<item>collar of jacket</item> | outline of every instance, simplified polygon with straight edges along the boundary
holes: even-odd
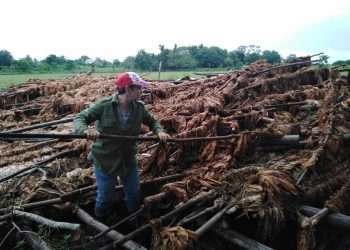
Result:
[[[118,94],[117,93],[113,95],[112,98],[112,103],[114,103],[115,107],[120,103],[118,98]],[[138,101],[131,101],[133,102],[129,103],[130,111],[132,112],[135,108],[136,102]]]
[[[118,94],[114,94],[112,97],[112,102],[116,103],[117,105],[119,103],[118,96]]]

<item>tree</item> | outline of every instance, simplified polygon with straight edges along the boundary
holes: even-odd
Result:
[[[257,60],[261,59],[261,51],[260,46],[255,45],[251,45],[247,46],[244,45],[240,46],[235,50],[235,51],[238,57],[242,64],[248,64],[252,63]]]
[[[49,65],[53,66],[62,65],[66,63],[66,60],[64,56],[61,56],[59,57],[53,54],[51,54],[45,58],[44,61],[46,63]]]
[[[135,67],[135,57],[131,56],[130,56],[126,58],[125,59],[122,63],[121,66],[127,69],[133,70]]]
[[[76,62],[81,65],[85,65],[89,64],[90,59],[91,61],[90,57],[89,57],[85,55],[81,56],[78,60],[77,58]]]
[[[249,53],[245,55],[245,62],[246,64],[250,64],[260,59],[261,59],[261,55],[257,52],[251,52],[253,53]]]
[[[327,64],[328,62],[329,56],[327,55],[320,55],[319,58],[321,64]]]
[[[0,53],[0,66],[10,66],[12,64],[14,60],[10,52],[6,50],[1,50]]]
[[[224,61],[228,54],[226,50],[214,46],[209,48],[209,55],[211,62],[211,67],[220,67],[224,66]]]
[[[251,54],[255,53],[260,55],[261,53],[261,51],[260,46],[254,45],[248,45],[250,46],[246,46],[246,54],[249,55],[247,54]]]
[[[96,58],[95,59],[93,63],[96,67],[105,67],[112,66],[112,63],[106,60],[102,59],[98,57]]]
[[[247,46],[239,46],[235,51],[235,52],[237,55],[240,62],[242,62],[243,65],[245,61],[245,57],[247,52]]]
[[[262,58],[266,60],[267,62],[272,64],[281,63],[281,59],[282,59],[280,55],[277,51],[271,50],[273,51],[268,50],[264,50],[262,53]]]
[[[73,60],[66,60],[66,62],[64,68],[66,70],[74,70],[76,67],[76,65]]]
[[[120,66],[121,62],[117,59],[114,59],[112,64],[113,64],[114,67],[116,67]]]
[[[175,47],[169,54],[168,64],[167,68],[172,70],[183,69],[187,69],[194,68],[198,65],[197,64],[196,60],[192,57],[188,48],[189,47]]]
[[[346,61],[344,60],[337,60],[339,61],[335,61],[332,65],[337,66],[346,65]]]
[[[286,63],[294,61],[297,57],[296,54],[291,54],[287,56],[285,60]]]
[[[218,47],[211,47],[209,48],[202,45],[203,46],[195,47],[190,47],[190,49],[189,50],[193,57],[197,62],[199,67],[207,67],[211,68],[223,66],[225,65],[225,59],[227,56],[227,51],[222,49]]]
[[[38,68],[40,72],[46,72],[50,71],[51,68],[49,64],[47,64],[44,60],[39,63]]]
[[[14,61],[15,69],[24,72],[29,72],[31,71],[37,66],[35,61],[28,55],[26,57],[18,60]]]
[[[102,67],[103,62],[101,58],[97,57],[96,57],[93,63],[96,67]]]
[[[157,58],[154,54],[148,53],[143,49],[139,51],[138,52],[135,58],[135,66],[137,69],[146,70],[155,70],[157,67],[158,62]]]
[[[20,71],[23,72],[29,72],[31,68],[30,64],[24,59],[19,59],[14,62],[15,69]]]
[[[158,60],[162,62],[162,68],[164,69],[168,69],[169,63],[169,57],[171,52],[170,50],[165,48],[164,45],[159,45],[160,52],[158,56]]]
[[[237,53],[237,51],[231,51],[231,53],[230,51],[225,59],[225,66],[237,68],[241,67],[243,64],[242,60],[241,62]]]

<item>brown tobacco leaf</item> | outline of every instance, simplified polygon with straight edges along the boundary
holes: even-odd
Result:
[[[299,190],[294,180],[287,172],[276,170],[262,169],[251,175],[247,178],[242,190],[237,196],[237,204],[242,210],[244,214],[252,215],[258,219],[258,225],[260,229],[261,236],[265,239],[272,237],[282,229],[286,224],[286,212],[290,207],[293,211],[296,204],[296,198],[299,194]]]
[[[203,162],[206,161],[211,161],[213,159],[216,152],[216,148],[217,144],[216,142],[210,142],[212,143],[208,143],[203,149],[201,153],[198,158],[199,160]]]
[[[255,141],[255,137],[257,137],[253,134],[249,134],[245,133],[243,134],[241,134],[237,142],[236,141],[236,146],[234,147],[233,156],[239,157],[243,157],[247,152],[252,143],[256,142]]]
[[[190,230],[184,228],[180,226],[173,227],[164,227],[160,231],[153,229],[152,240],[152,245],[151,249],[156,250],[184,250],[193,248],[193,244],[196,239],[195,233]]]
[[[180,202],[187,201],[188,199],[188,197],[186,189],[186,183],[183,181],[179,181],[181,182],[176,182],[167,184],[163,186],[162,191],[174,195],[175,198],[176,196],[177,201]]]
[[[166,145],[158,145],[156,148],[152,149],[150,153],[147,153],[141,154],[141,157],[142,175],[146,174],[151,172],[153,176],[157,176],[161,173],[165,171],[167,168],[169,159],[168,152],[168,146]]]

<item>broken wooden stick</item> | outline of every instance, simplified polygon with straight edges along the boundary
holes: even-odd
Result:
[[[296,135],[290,134],[292,135],[285,135],[281,137],[269,137],[263,138],[260,140],[259,145],[263,146],[264,145],[294,145],[299,143],[300,137],[299,135],[295,134]]]
[[[316,214],[312,215],[312,217],[306,217],[301,223],[301,228],[313,227],[314,226],[319,223],[319,222],[321,219],[326,217],[330,212],[329,208],[325,207],[317,212]]]
[[[169,193],[167,192],[162,192],[157,194],[149,196],[148,196],[144,198],[144,203],[146,206],[150,206],[152,204],[159,202],[163,199],[169,195]]]
[[[24,148],[20,148],[18,149],[16,148],[13,150],[5,152],[2,156],[10,156],[23,153],[26,152],[28,152],[39,148],[45,146],[58,142],[60,140],[54,139],[50,140],[37,143],[34,144]]]
[[[52,250],[52,248],[36,233],[31,231],[25,230],[21,230],[18,225],[16,225],[13,221],[12,224],[15,227],[19,234],[23,235],[23,236],[25,240],[33,249],[38,250]]]
[[[41,167],[52,161],[53,161],[58,158],[64,157],[78,152],[79,151],[70,149],[62,152],[60,152],[52,156],[47,159],[37,163],[31,166],[27,167],[24,168],[16,172],[5,177],[1,179],[0,178],[0,183],[4,182],[21,174],[32,169],[36,168]]]
[[[264,109],[275,108],[281,108],[293,106],[297,106],[309,104],[309,102],[305,101],[301,101],[297,102],[294,102],[284,103],[269,105],[267,105],[263,107]]]
[[[215,234],[233,244],[234,245],[238,246],[243,249],[250,250],[273,250],[273,249],[244,235],[237,232],[233,230],[223,229],[221,227],[217,227],[212,230],[216,233]]]
[[[54,229],[63,229],[68,230],[75,231],[80,229],[80,224],[76,224],[64,222],[59,222],[49,219],[43,217],[32,213],[25,212],[18,210],[13,210],[12,213],[15,217],[19,217],[23,218],[28,219],[37,223],[40,224],[47,226]]]
[[[90,226],[101,232],[108,230],[108,226],[96,220],[81,208],[77,207],[74,212],[81,221]],[[123,247],[124,247],[131,250],[145,250],[147,249],[133,241],[127,240],[123,242]],[[115,241],[117,241],[125,238],[125,236],[114,230],[112,230],[105,234],[109,237],[109,238]]]
[[[232,207],[232,203],[230,203],[227,205],[222,209],[218,212],[210,219],[199,228],[195,231],[195,234],[198,236],[196,237],[200,237],[203,235],[209,230],[225,215],[226,211]]]
[[[54,125],[66,123],[72,122],[75,119],[73,118],[68,118],[64,119],[56,120],[53,121],[37,124],[21,128],[15,129],[13,129],[6,132],[12,133],[16,133],[33,130],[39,128],[43,128],[48,127]]]
[[[184,218],[180,221],[177,224],[177,225],[182,226],[182,225],[187,224],[205,215],[210,214],[214,212],[218,209],[218,207],[215,203],[214,205],[205,209],[200,212],[189,216]]]
[[[111,226],[107,229],[99,233],[92,237],[90,238],[94,240],[95,240],[105,235],[109,232],[126,222],[133,218],[137,216],[144,211],[144,207],[143,206],[138,209],[138,210],[126,217],[122,219],[122,220]]]
[[[7,232],[7,233],[3,238],[0,243],[0,248],[1,250],[4,243],[5,243],[7,239],[11,234],[14,230],[15,230],[17,229],[13,226],[11,230]]]
[[[326,224],[330,225],[343,230],[350,231],[350,216],[345,215],[340,213],[333,213],[329,214],[326,214],[323,220]],[[312,216],[316,214],[322,210],[322,209],[304,205],[300,207],[300,211],[304,214],[308,216]],[[324,210],[321,214],[321,215],[325,213],[325,211]]]

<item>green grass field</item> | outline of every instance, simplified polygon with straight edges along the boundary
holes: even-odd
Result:
[[[41,79],[45,80],[50,79],[62,79],[72,77],[78,73],[48,73],[42,74],[36,73],[38,74],[6,74],[0,75],[0,89],[3,90],[11,86],[22,84],[30,79]],[[213,69],[209,70],[205,69],[201,69],[194,71],[177,71],[161,72],[160,79],[163,80],[175,80],[185,76],[190,76],[196,78],[200,78],[200,76],[193,73],[198,72],[224,72],[224,69]],[[141,76],[147,79],[156,80],[158,79],[158,72],[139,72]],[[111,72],[100,72],[98,73],[94,73],[94,75],[104,75],[113,76],[117,73]]]
[[[69,77],[75,74],[65,73],[61,73],[63,74],[57,73],[52,73],[50,74],[24,74],[4,75],[0,75],[0,89],[5,89],[11,86],[21,84],[29,80],[30,79],[61,79]]]

